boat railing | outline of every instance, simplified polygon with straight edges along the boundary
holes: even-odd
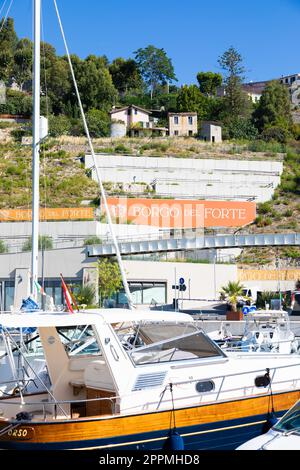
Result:
[[[300,340],[299,338],[296,338],[292,340],[291,339],[283,340],[274,340],[274,342],[257,343],[253,343],[244,341],[244,344],[234,345],[228,344],[227,346],[221,347],[222,351],[226,352],[248,352],[252,354],[251,351],[251,346],[259,348],[259,347],[264,346],[271,347],[275,347],[282,344],[289,343],[294,343],[294,342],[299,344]],[[238,342],[240,340],[234,340]],[[268,350],[266,353],[269,354]],[[223,341],[226,343],[226,340]],[[248,350],[245,349],[248,348]]]
[[[106,414],[116,415],[116,401],[121,398],[119,396],[107,397],[99,397],[90,399],[70,400],[60,400],[52,401],[48,400],[44,401],[25,401],[26,396],[23,396],[21,401],[11,401],[5,400],[4,404],[13,407],[17,407],[20,411],[20,415],[24,415],[15,418],[18,422],[23,420],[27,421],[33,419],[38,415],[39,419],[46,421],[50,419],[54,420],[61,419],[78,419],[77,412],[72,410],[72,405],[85,405],[97,403],[109,403],[111,411],[111,413],[107,412]],[[66,413],[59,413],[59,409],[61,411],[65,409],[65,406],[71,407],[69,415]],[[53,408],[53,414],[49,409]],[[14,398],[22,398],[20,397],[11,397]],[[85,419],[88,416],[84,415]]]
[[[240,372],[218,375],[210,375],[205,377],[167,383],[155,401],[147,402],[148,407],[158,410],[164,402],[167,410],[171,402],[171,393],[167,394],[168,390],[173,389],[174,395],[174,402],[180,403],[184,400],[198,398],[202,395],[209,396],[210,392],[198,393],[194,393],[190,395],[176,396],[176,388],[184,385],[195,384],[198,382],[213,381],[221,381],[216,390],[210,391],[215,394],[211,402],[214,403],[222,399],[222,394],[234,394],[241,391],[240,396],[246,397],[246,392],[256,387],[255,383],[247,385],[247,384],[227,388],[228,383],[228,379],[249,375],[263,375],[268,374],[270,378],[270,384],[263,388],[257,393],[259,396],[268,395],[278,389],[283,390],[282,386],[287,385],[286,389],[291,391],[296,388],[300,381],[300,362],[295,364],[249,370],[244,372]],[[70,400],[24,401],[28,396],[12,397],[21,399],[18,401],[11,401],[6,398],[3,404],[16,407],[23,412],[27,409],[30,415],[30,410],[33,415],[38,414],[46,422],[49,418],[49,412],[52,420],[61,419],[79,419],[76,415],[76,406],[98,403],[109,403],[111,411],[104,413],[100,413],[101,416],[105,414],[116,415],[120,414],[119,408],[121,402],[127,399],[132,399],[132,394],[116,396],[86,399]],[[280,371],[294,368],[299,368],[299,374],[288,377],[277,377]],[[63,409],[67,406],[71,412],[58,415],[58,411]],[[190,404],[196,404],[200,401],[191,401]],[[33,410],[38,406],[39,412]],[[48,410],[53,407],[53,413]],[[210,403],[209,399],[205,404]],[[127,408],[126,412],[130,411]]]

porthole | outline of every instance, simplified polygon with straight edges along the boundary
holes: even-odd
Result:
[[[201,381],[196,383],[196,391],[199,393],[207,393],[213,391],[215,387],[215,385],[213,381]]]

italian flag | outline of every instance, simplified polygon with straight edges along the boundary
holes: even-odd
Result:
[[[38,293],[44,296],[46,295],[46,294],[42,286],[36,281],[34,281],[34,283]]]

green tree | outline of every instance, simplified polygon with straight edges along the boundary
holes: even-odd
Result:
[[[60,115],[56,116],[52,115],[49,118],[49,135],[53,137],[57,137],[63,135],[68,135],[70,132],[72,125],[69,118],[64,115]]]
[[[43,235],[39,236],[38,246],[39,250],[49,250],[53,249],[53,242],[52,237],[46,236],[41,236]],[[24,252],[31,251],[32,247],[32,237],[29,237],[27,241],[23,244],[22,251]]]
[[[106,258],[104,258],[98,261],[99,283],[99,290],[102,301],[110,298],[113,294],[118,292],[122,286],[122,280],[118,264],[114,261],[112,261]]]
[[[261,98],[253,114],[253,119],[254,123],[260,132],[267,128],[276,126],[288,130],[291,128],[292,124],[291,105],[288,90],[284,85],[277,81],[271,81],[263,91]]]
[[[14,54],[13,76],[15,81],[22,92],[24,84],[32,79],[33,50],[33,44],[29,39],[25,38],[20,40],[17,45],[16,50]]]
[[[217,61],[226,74],[224,84],[225,82],[225,95],[223,101],[224,108],[223,113],[223,118],[230,121],[233,118],[241,116],[249,116],[251,109],[251,104],[247,94],[243,91],[242,86],[245,70],[242,57],[234,47],[230,47]]]
[[[126,60],[122,58],[117,58],[110,64],[109,69],[112,79],[114,85],[118,92],[122,94],[126,94],[130,91],[139,90],[143,87],[143,82],[137,63],[132,59]]]
[[[258,135],[258,131],[250,119],[245,118],[241,117],[235,117],[229,121],[227,126],[225,127],[224,132],[227,132],[228,136],[227,137],[231,139],[244,139],[251,140],[255,139]]]
[[[96,138],[99,137],[108,137],[110,134],[110,121],[109,114],[104,111],[96,109],[90,109],[87,114],[87,122],[91,136]]]
[[[75,64],[73,63],[78,83],[78,87],[81,94],[84,106],[86,110],[93,108],[109,111],[117,98],[117,92],[113,84],[111,76],[107,68],[103,67],[103,62],[98,60],[91,55],[89,58],[83,61],[79,60],[76,60]]]
[[[199,72],[197,75],[197,81],[198,79],[199,86],[201,93],[202,93],[207,96],[215,96],[216,94],[217,87],[221,87],[223,79],[221,74],[210,72]]]
[[[157,48],[152,45],[150,45],[145,48],[141,48],[134,52],[135,56],[135,60],[137,64],[141,74],[145,82],[150,89],[151,99],[152,100],[155,91],[158,85],[161,84],[167,83],[171,81],[177,80],[174,69],[171,59],[167,57],[165,50]]]
[[[184,85],[180,90],[178,94],[177,101],[177,108],[179,112],[197,112],[199,119],[205,119],[207,115],[208,105],[208,98],[204,96],[196,85]]]
[[[97,236],[91,236],[91,237],[84,240],[84,246],[100,244],[102,244],[102,239]]]
[[[6,244],[2,241],[4,240],[0,240],[0,253],[6,253],[8,250]]]
[[[5,22],[1,21],[0,26],[1,26],[0,39],[1,48],[0,49],[0,80],[4,80],[6,83],[10,79],[12,74],[13,60],[14,55],[18,40],[15,30],[14,25],[14,20],[11,18],[7,18]]]
[[[72,90],[72,83],[70,73],[69,66],[66,60],[62,58],[58,58],[54,56],[52,59],[50,58],[49,66],[46,70],[47,89],[47,93],[49,97],[51,104],[52,109],[55,114],[67,114],[71,117],[73,108],[68,109],[68,105],[73,97],[71,97]]]
[[[237,282],[233,281],[229,281],[227,285],[222,287],[220,292],[222,297],[226,297],[225,298],[229,303],[232,309],[232,311],[236,312],[237,310],[237,305],[239,298],[243,296],[243,289],[245,288],[239,281]]]

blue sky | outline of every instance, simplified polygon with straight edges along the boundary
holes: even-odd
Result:
[[[131,57],[136,49],[151,44],[164,49],[172,60],[179,84],[195,82],[197,71],[221,71],[216,60],[231,44],[242,54],[247,71],[246,78],[253,81],[273,78],[283,75],[300,72],[300,56],[299,52],[300,30],[300,0],[254,0],[247,2],[240,0],[188,0],[152,0],[148,1],[134,0],[56,0],[59,6],[71,52],[83,57],[92,54],[100,55],[106,54],[110,60],[117,57]],[[31,8],[32,0],[15,0],[10,15],[14,17],[17,32],[20,37],[31,36]],[[52,0],[43,0],[45,40],[55,46],[59,55],[64,52],[55,17]],[[4,0],[0,0],[1,7]]]

